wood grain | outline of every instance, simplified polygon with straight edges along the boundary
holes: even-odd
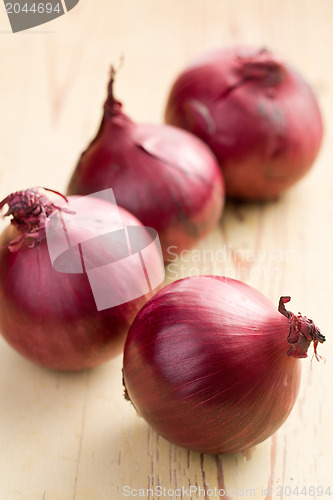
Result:
[[[331,384],[333,377],[331,332],[333,248],[332,218],[333,214],[333,101],[332,92],[333,2],[329,0],[135,0],[89,2],[82,0],[70,13],[44,26],[14,35],[10,33],[4,7],[0,5],[0,110],[0,198],[13,191],[37,185],[64,190],[79,155],[97,130],[106,89],[109,67],[124,57],[124,64],[117,77],[116,96],[124,102],[125,111],[135,120],[161,122],[169,87],[175,76],[190,59],[203,51],[223,45],[243,43],[264,45],[278,51],[297,67],[315,89],[324,115],[325,137],[321,153],[312,171],[279,200],[263,204],[241,204],[228,201],[222,220],[216,229],[192,251],[169,265],[166,282],[193,274],[221,274],[238,278],[259,289],[277,305],[280,294],[291,294],[293,309],[314,318],[328,339],[319,351],[326,357],[326,364],[304,359],[302,384],[298,400],[289,418],[276,434],[247,453],[221,456],[202,455],[176,447],[154,433],[123,398],[120,357],[96,369],[75,374],[56,373],[41,369],[24,360],[0,338],[0,498],[8,500],[121,500],[129,489],[155,489],[155,494],[145,492],[145,498],[157,499],[156,487],[166,488],[164,498],[173,499],[172,489],[184,488],[181,499],[297,498],[295,487],[332,487],[333,404]]]

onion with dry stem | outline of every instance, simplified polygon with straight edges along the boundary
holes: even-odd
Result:
[[[112,71],[101,124],[96,136],[81,156],[69,183],[67,193],[71,195],[85,195],[109,188],[113,189],[117,204],[136,216],[144,225],[155,229],[158,233],[166,262],[170,258],[169,247],[174,252],[179,253],[192,247],[215,227],[221,216],[224,203],[224,182],[216,159],[208,147],[194,135],[175,127],[164,125],[135,123],[123,112],[121,103],[115,99],[113,93],[114,71]]]
[[[277,430],[287,418],[296,400],[300,381],[300,358],[306,357],[308,348],[313,341],[316,355],[318,342],[324,342],[325,338],[313,322],[304,316],[296,316],[284,308],[290,297],[281,297],[278,311],[261,293],[239,281],[215,276],[201,276],[177,281],[165,287],[146,303],[132,324],[125,345],[123,365],[123,375],[126,394],[142,417],[162,436],[174,443],[189,449],[207,453],[217,453],[238,452],[261,442]]]
[[[80,370],[98,365],[122,353],[126,336],[130,325],[139,310],[156,291],[152,290],[148,293],[137,298],[103,310],[98,311],[87,273],[59,272],[52,266],[46,235],[46,225],[58,207],[38,189],[29,189],[14,193],[5,198],[0,204],[0,209],[7,205],[8,209],[5,215],[12,218],[10,224],[0,236],[0,331],[7,342],[19,353],[35,363],[44,367],[59,370]],[[92,197],[85,197],[80,200],[80,207],[76,214],[80,219],[81,224],[72,227],[71,237],[83,242],[94,234],[106,234],[121,228],[122,224],[136,228],[142,228],[142,224],[131,214],[107,201]],[[125,296],[125,280],[135,288],[143,282],[135,266],[128,264],[124,277],[108,284],[109,289]],[[151,245],[147,250],[147,258],[152,265],[163,265],[157,249]],[[98,246],[98,257],[109,263],[110,255],[107,250]],[[69,204],[59,207],[64,213],[73,201],[76,208],[77,197],[68,197]]]
[[[316,97],[311,87],[299,73],[287,62],[269,50],[246,47],[230,47],[205,54],[194,61],[180,73],[172,86],[166,106],[165,119],[167,123],[180,127],[195,134],[207,143],[216,156],[224,175],[227,195],[235,198],[258,200],[275,198],[305,175],[314,163],[319,151],[323,134],[323,126],[321,114]]]

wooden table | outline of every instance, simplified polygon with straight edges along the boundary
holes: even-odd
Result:
[[[79,154],[93,136],[99,124],[110,64],[117,64],[123,55],[125,62],[117,77],[116,96],[124,102],[125,110],[136,121],[162,122],[164,105],[171,82],[186,63],[197,54],[218,46],[240,43],[264,45],[281,53],[300,70],[316,91],[324,117],[326,133],[321,152],[312,171],[277,202],[245,204],[228,202],[220,225],[192,251],[202,255],[199,265],[191,256],[168,271],[167,281],[205,271],[238,278],[259,289],[276,304],[281,293],[292,295],[292,308],[313,318],[327,337],[327,343],[319,348],[327,363],[311,362],[311,356],[303,361],[303,377],[299,397],[290,417],[277,433],[248,453],[214,457],[186,451],[157,436],[123,398],[121,376],[122,356],[93,370],[72,374],[55,373],[39,368],[22,358],[0,338],[0,498],[4,500],[115,500],[138,496],[141,489],[162,487],[162,496],[144,494],[148,499],[291,498],[319,498],[323,486],[323,498],[328,498],[328,487],[333,495],[333,410],[332,383],[333,379],[331,334],[333,285],[332,275],[333,263],[333,89],[333,0],[101,0],[95,1],[82,0],[71,12],[45,25],[15,35],[11,33],[4,7],[0,5],[0,111],[0,198],[16,190],[41,184],[63,192]],[[203,258],[206,249],[226,251],[222,258]],[[232,257],[243,256],[243,261]]]

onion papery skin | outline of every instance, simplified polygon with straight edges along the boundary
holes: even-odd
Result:
[[[240,199],[255,200],[274,199],[304,176],[312,166],[319,152],[323,135],[323,122],[317,99],[311,87],[293,67],[279,56],[266,49],[236,46],[224,48],[204,54],[182,71],[173,83],[167,101],[165,113],[165,121],[195,134],[208,144],[216,156],[224,175],[227,196]]]
[[[93,294],[86,274],[69,274],[56,271],[52,266],[45,234],[37,245],[31,248],[24,244],[15,253],[6,248],[18,235],[17,229],[10,224],[0,236],[0,332],[7,342],[20,354],[40,366],[54,370],[75,371],[93,367],[105,362],[122,353],[129,327],[140,308],[157,290],[124,304],[100,311],[97,309]],[[86,198],[79,214],[86,222],[87,231],[97,223],[107,233],[119,227],[118,208],[105,200]],[[141,223],[130,213],[118,207],[121,218],[124,225],[142,227]],[[136,280],[134,269],[128,268],[128,279]],[[82,242],[88,233],[84,232],[75,234]],[[112,283],[117,288],[121,294],[122,283]],[[76,197],[69,197],[68,201],[75,201]],[[157,257],[151,253],[152,259]]]
[[[139,413],[158,433],[171,442],[191,450],[211,454],[239,452],[261,442],[273,434],[287,418],[296,400],[301,376],[299,359],[286,356],[288,345],[289,321],[261,293],[236,280],[214,276],[201,276],[177,281],[163,288],[139,312],[130,329],[125,345],[123,365],[124,383],[127,395]]]
[[[176,253],[192,247],[215,227],[221,216],[224,204],[224,182],[216,159],[208,147],[194,135],[172,126],[157,124],[137,124],[122,112],[121,104],[113,99],[111,78],[109,95],[104,107],[104,115],[97,135],[80,158],[69,183],[67,195],[85,195],[109,188],[113,189],[117,204],[123,207],[133,214],[146,226],[154,228],[158,233],[165,261],[169,261],[171,254],[167,249],[173,247],[171,252]]]

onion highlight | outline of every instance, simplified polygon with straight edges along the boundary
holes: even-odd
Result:
[[[306,357],[309,345],[314,342],[316,356],[317,342],[324,342],[325,338],[310,319],[294,315],[284,308],[290,297],[281,297],[278,310],[259,292],[241,282],[231,279],[213,276],[201,276],[177,281],[160,290],[139,312],[130,329],[125,346],[123,365],[123,372],[126,394],[142,417],[161,435],[175,444],[204,453],[228,453],[241,451],[263,441],[276,431],[287,418],[296,400],[300,381],[300,367],[299,358]]]

